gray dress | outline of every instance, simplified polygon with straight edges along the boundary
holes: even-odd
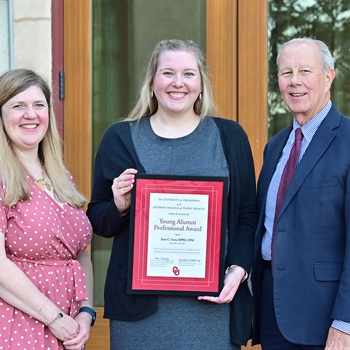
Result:
[[[240,349],[240,347],[231,345],[229,336],[230,304],[219,305],[205,301],[198,301],[196,297],[174,296],[158,296],[159,307],[156,313],[144,319],[134,322],[127,322],[111,320],[111,350],[118,350],[164,350],[211,350]],[[138,157],[148,174],[190,175],[211,176],[228,176],[229,172],[221,143],[219,132],[214,121],[210,117],[206,117],[191,134],[181,138],[169,139],[157,136],[153,131],[150,124],[150,118],[142,118],[140,122],[132,124],[132,136]]]

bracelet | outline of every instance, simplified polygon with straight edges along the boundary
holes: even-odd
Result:
[[[54,319],[53,319],[49,322],[47,323],[43,323],[46,324],[44,325],[48,327],[50,326],[59,319],[64,317],[63,313],[59,310],[58,309],[58,314],[56,315]]]
[[[129,215],[130,211],[129,208],[126,212],[122,213],[120,213],[121,218],[127,218]]]
[[[225,276],[235,267],[239,266],[237,265],[230,265],[225,271]],[[245,274],[242,279],[240,283],[244,282],[248,277],[248,274],[245,270]]]

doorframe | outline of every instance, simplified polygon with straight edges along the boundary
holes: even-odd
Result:
[[[64,103],[64,136],[65,160],[67,167],[72,174],[80,191],[89,199],[91,191],[92,166],[91,135],[91,120],[92,116],[91,109],[91,104],[92,100],[91,95],[92,88],[91,83],[91,59],[92,61],[91,44],[92,37],[91,30],[91,1],[78,1],[64,0],[63,16],[64,20],[64,46],[63,44],[64,56],[65,94]]]
[[[63,62],[64,64],[63,36],[63,2],[53,0],[52,3],[52,69],[52,92],[53,106],[57,123],[61,137],[63,137],[64,120],[63,116],[64,112],[63,107],[64,109],[63,100],[64,96],[64,91],[60,91],[64,87],[60,83],[60,72],[64,72]]]
[[[250,142],[254,159],[256,178],[260,172],[263,161],[263,151],[268,139],[268,35],[267,31],[268,25],[268,0],[238,0],[238,52],[237,76],[238,86],[237,101],[238,121],[247,132]]]
[[[219,1],[207,0],[207,59],[211,74],[211,79],[215,100],[223,117],[237,121],[245,130],[249,138],[254,158],[256,175],[260,173],[263,160],[263,149],[267,141],[268,115],[267,107],[268,75],[267,48],[268,43],[267,34],[267,21],[268,17],[267,0],[237,0]]]

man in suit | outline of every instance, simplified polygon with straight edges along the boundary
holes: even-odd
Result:
[[[256,236],[255,255],[252,280],[255,304],[253,344],[261,343],[264,350],[291,350],[350,349],[350,124],[350,120],[339,112],[330,100],[330,89],[335,76],[333,59],[326,45],[321,41],[298,37],[281,46],[277,59],[279,87],[284,100],[293,115],[293,125],[283,130],[270,140],[264,151],[264,162],[258,182],[259,224]],[[294,131],[301,127],[301,149],[298,155],[296,169],[289,185],[285,185],[284,168],[287,163],[296,138]],[[280,191],[285,186],[287,191],[280,201]]]

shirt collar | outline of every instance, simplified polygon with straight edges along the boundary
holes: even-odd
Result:
[[[330,101],[329,101],[324,108],[306,123],[301,127],[302,129],[303,136],[308,143],[310,143],[313,137],[321,123],[324,120],[332,106],[332,102]],[[293,130],[294,130],[300,126],[294,118],[293,125]]]

